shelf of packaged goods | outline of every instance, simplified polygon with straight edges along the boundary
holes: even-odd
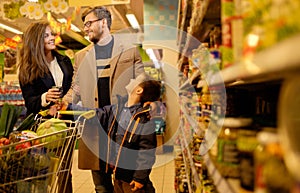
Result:
[[[185,168],[187,179],[188,189],[190,193],[192,193],[191,181],[189,173],[190,172],[189,169],[191,167],[188,167],[187,159],[188,159],[186,156],[185,152],[189,152],[188,151],[186,147],[185,148],[183,142],[184,141],[180,140],[181,148],[184,162]]]
[[[189,160],[189,164],[192,174],[189,176],[188,174],[188,178],[192,177],[192,179],[194,182],[196,186],[196,187],[201,186],[201,182],[199,177],[199,173],[197,171],[195,167],[195,165],[193,157],[189,148],[189,144],[186,139],[183,127],[183,125],[181,125],[181,132],[182,136],[180,140],[181,146],[181,150],[182,148],[183,153],[182,153],[184,157],[183,157],[185,161],[185,164],[187,164],[187,160]],[[191,193],[194,192],[190,190],[192,190],[191,184],[190,187],[189,192]],[[191,179],[189,179],[189,182],[190,184],[191,180]],[[185,154],[186,151],[186,156]]]
[[[185,7],[184,13],[181,20],[182,22],[180,28],[179,26],[180,31],[179,35],[178,40],[180,47],[180,53],[184,53],[179,61],[183,61],[183,58],[188,57],[192,54],[192,50],[196,49],[200,45],[202,40],[197,39],[200,31],[202,30],[202,22],[205,16],[211,0],[187,0],[187,4]],[[181,63],[179,66],[182,65]],[[207,34],[206,31],[205,34]],[[212,27],[211,25],[210,28]]]
[[[178,28],[180,31],[178,38],[178,44],[180,45],[185,42],[186,34],[187,29],[189,24],[188,22],[190,19],[191,15],[191,11],[193,3],[193,1],[191,0],[181,0],[180,2],[181,4],[181,1],[184,1],[184,5],[182,14],[181,18],[178,23]]]
[[[201,72],[200,69],[198,69],[194,71],[190,76],[190,77],[185,80],[184,81],[180,86],[179,89],[182,90],[189,89],[193,87],[193,83],[195,79],[199,78],[201,76]]]
[[[205,16],[211,0],[194,0],[193,4],[192,15],[190,22],[188,33],[193,36],[196,35],[198,35],[199,29],[201,29],[201,27],[200,27]]]
[[[223,177],[222,176],[211,159],[208,154],[205,154],[204,157],[204,162],[207,167],[208,172],[210,176],[213,180],[215,185],[216,186],[219,193],[240,193],[240,189],[239,180],[237,179],[227,179]]]
[[[183,114],[185,119],[187,120],[189,124],[192,129],[191,131],[191,135],[192,137],[192,133],[198,133],[199,129],[203,129],[201,128],[199,128],[199,124],[198,123],[192,116],[187,113],[186,108],[185,106],[181,105],[181,110]]]
[[[184,81],[181,85],[179,89],[180,90],[182,91],[187,90],[191,88],[192,88],[192,86],[189,79],[188,79]]]
[[[300,34],[296,35],[276,44],[272,47],[268,49],[264,50],[253,55],[252,59],[244,59],[243,62],[237,63],[224,69],[219,72],[205,79],[209,86],[214,85],[222,84],[224,83],[228,85],[243,84],[254,82],[259,82],[275,80],[284,78],[285,76],[295,72],[299,72],[300,68],[300,54],[296,54],[295,51],[300,49]],[[201,85],[199,82],[198,87]]]
[[[186,104],[191,100],[193,100],[185,96],[181,95],[180,97],[181,101],[180,102],[181,112],[182,112],[184,117],[188,122],[190,126],[192,129],[193,133],[201,133],[201,131],[205,131],[206,129],[205,125],[202,122],[198,121],[196,117],[200,115],[201,114],[201,110],[200,109],[196,109],[196,111],[191,113],[194,113],[194,116],[189,113],[188,112],[188,107],[184,104]],[[192,133],[191,134],[192,136]]]

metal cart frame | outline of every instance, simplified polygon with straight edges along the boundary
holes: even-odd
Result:
[[[44,135],[28,139],[21,139],[21,141],[0,147],[0,193],[53,193],[57,192],[61,193],[65,192],[66,184],[71,171],[73,155],[77,139],[81,138],[84,127],[87,119],[89,119],[95,116],[95,110],[84,112],[75,112],[79,116],[75,121],[67,120],[63,120],[68,127],[67,129]],[[36,126],[48,119],[40,118],[36,120]]]

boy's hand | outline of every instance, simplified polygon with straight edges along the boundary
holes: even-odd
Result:
[[[161,102],[157,101],[153,101],[155,102],[146,102],[144,103],[144,107],[149,106],[150,106],[151,109],[150,114],[150,118],[152,118],[159,114],[160,109],[160,105],[162,105]]]
[[[132,188],[131,189],[133,192],[138,190],[142,188],[143,188],[144,185],[140,183],[133,180],[132,180],[130,184],[130,185]]]

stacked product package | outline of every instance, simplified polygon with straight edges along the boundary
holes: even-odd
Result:
[[[222,37],[222,45],[221,49],[222,55],[222,67],[225,68],[240,62],[258,52],[265,50],[286,39],[300,33],[300,11],[299,13],[300,5],[300,0],[266,0],[262,1],[254,0],[221,0],[221,7]]]

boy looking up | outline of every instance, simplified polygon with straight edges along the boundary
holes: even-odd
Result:
[[[99,121],[101,137],[100,142],[100,158],[106,162],[106,174],[112,172],[114,176],[114,193],[129,193],[133,192],[138,193],[154,193],[155,190],[149,177],[152,167],[155,162],[155,149],[157,145],[155,129],[155,125],[150,116],[151,107],[150,106],[151,102],[158,101],[160,97],[161,85],[158,81],[152,80],[145,74],[141,74],[136,79],[132,79],[126,87],[128,93],[128,97],[118,97],[118,103],[115,105],[110,105],[96,109],[97,120]],[[85,108],[69,105],[67,109],[80,110],[85,110]],[[67,108],[64,105],[62,109]]]

